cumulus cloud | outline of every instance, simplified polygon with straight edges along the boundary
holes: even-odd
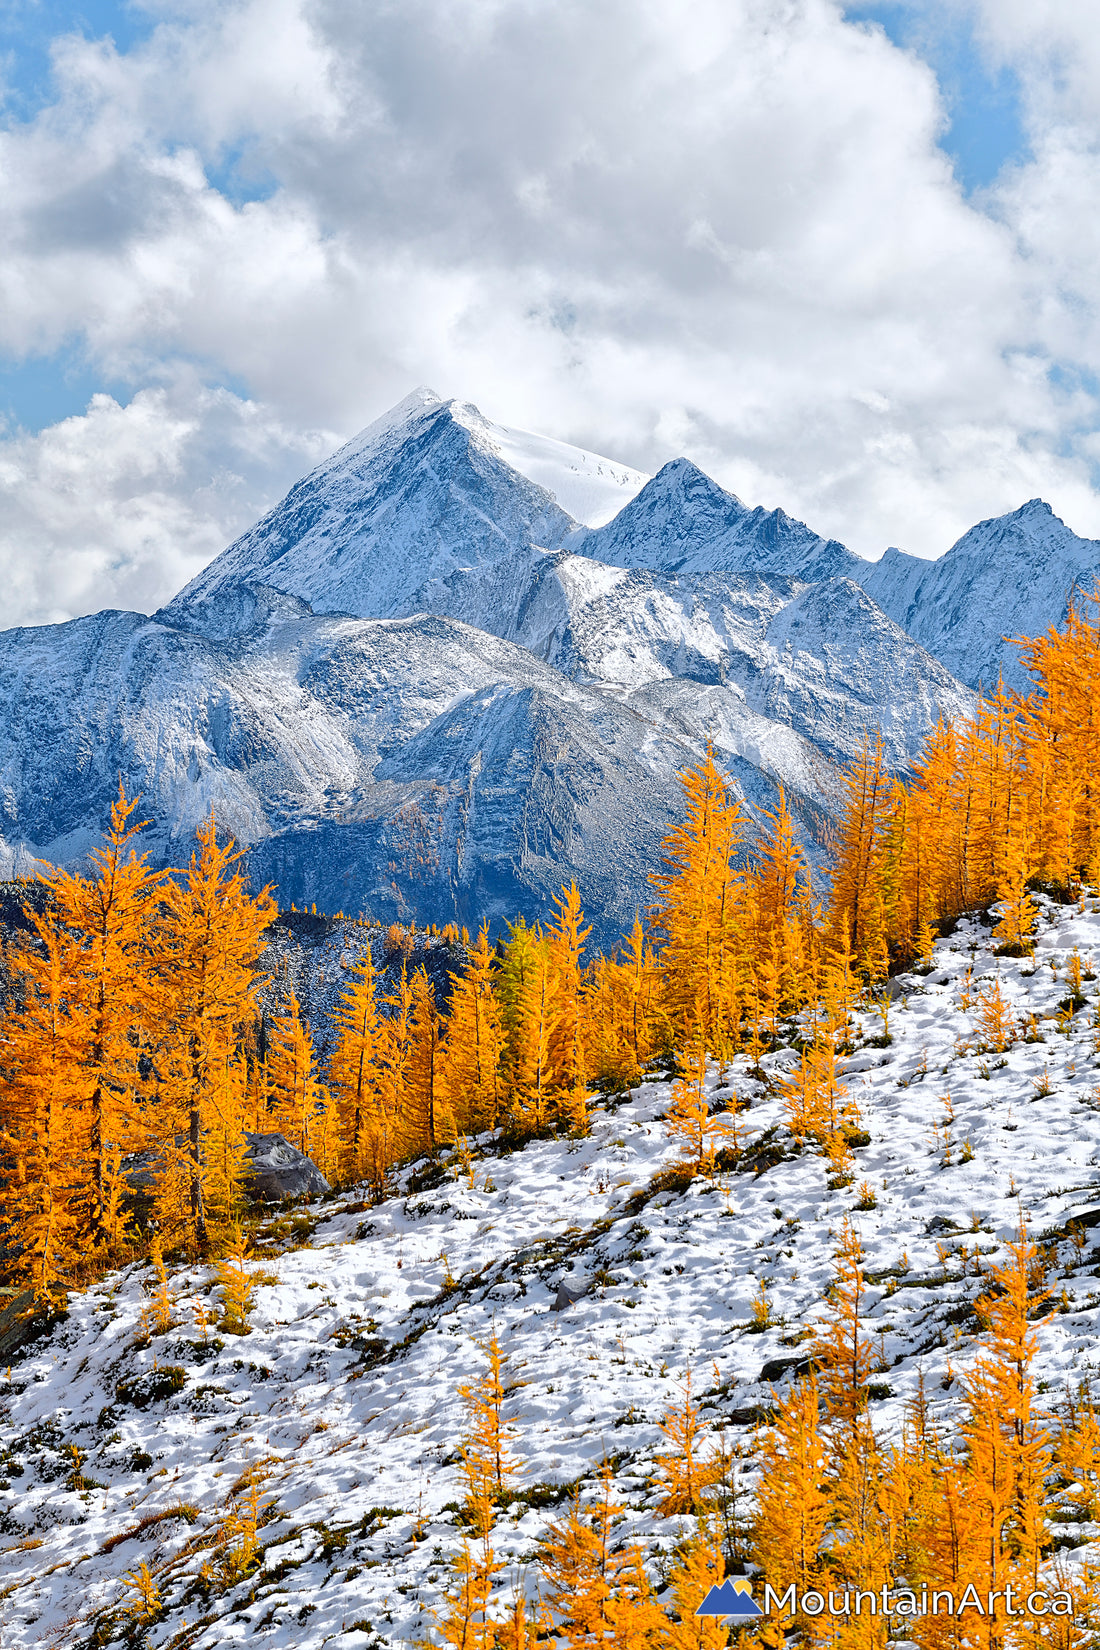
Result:
[[[128,52],[73,36],[55,44],[56,100],[30,121],[0,130],[0,348],[14,355],[78,343],[107,372],[145,387],[125,409],[103,401],[51,431],[1,441],[0,531],[21,617],[158,602],[286,484],[324,440],[350,434],[419,381],[479,402],[490,416],[575,440],[648,469],[684,451],[752,503],[779,504],[869,555],[891,542],[934,555],[973,521],[1041,493],[1080,531],[1100,532],[1095,476],[1100,260],[1096,259],[1100,52],[1069,4],[966,0],[987,51],[1022,74],[1034,157],[978,200],[965,199],[937,142],[947,117],[932,69],[872,25],[850,24],[829,0],[514,0],[187,0],[158,6],[152,37]],[[246,383],[248,401],[209,385]],[[67,477],[62,503],[50,479],[59,464]]]
[[[36,436],[16,434],[0,444],[0,566],[4,571],[6,623],[51,623],[110,606],[150,612],[163,603],[262,511],[273,486],[285,486],[333,446],[332,435],[286,430],[259,408],[225,391],[211,391],[185,381],[138,392],[125,408],[107,394],[96,395],[84,416],[68,418]]]

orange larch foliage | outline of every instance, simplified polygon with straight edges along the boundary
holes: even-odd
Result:
[[[343,992],[331,1019],[336,1038],[328,1059],[327,1078],[337,1107],[341,1178],[346,1184],[366,1180],[382,1195],[391,1161],[385,1114],[380,1102],[377,1069],[381,1032],[372,954],[368,946],[351,968],[348,989]]]
[[[75,963],[73,942],[56,924],[29,911],[32,934],[8,957],[19,999],[17,1012],[6,1015],[0,1040],[3,1081],[0,1121],[0,1182],[7,1242],[15,1241],[11,1276],[44,1302],[81,1274],[81,1201],[78,1192],[91,1160],[91,1116],[82,1059],[87,1047],[90,1003],[69,997],[67,987]]]
[[[156,971],[159,1005],[166,1033],[157,1105],[162,1154],[157,1189],[157,1209],[161,1230],[179,1233],[201,1248],[207,1242],[209,1220],[226,1230],[235,1215],[243,1176],[248,1077],[242,1034],[258,1013],[258,960],[276,908],[268,890],[252,898],[239,869],[239,856],[231,839],[219,843],[213,814],[198,831],[198,853],[192,853],[187,873],[164,884]]]
[[[494,987],[497,972],[496,957],[489,942],[487,926],[483,926],[469,951],[465,973],[451,975],[452,990],[444,1041],[442,1074],[449,1109],[460,1131],[473,1134],[497,1127],[502,1105],[501,1063],[504,1041],[501,1012]]]
[[[44,924],[71,937],[64,942],[66,999],[80,1019],[82,1036],[71,1071],[71,1089],[84,1116],[82,1132],[87,1143],[87,1173],[74,1193],[85,1244],[91,1252],[112,1258],[121,1255],[131,1229],[124,1207],[123,1157],[149,1144],[144,1102],[150,1091],[150,1078],[142,1063],[159,1035],[153,982],[157,963],[155,931],[158,905],[165,879],[136,854],[132,845],[144,824],[131,822],[139,800],[127,798],[121,782],[104,845],[90,855],[96,875],[87,877],[57,869],[45,878],[53,903]]]
[[[735,861],[745,833],[742,812],[709,748],[700,767],[681,774],[686,818],[664,841],[662,863],[667,869],[650,877],[659,899],[653,910],[653,928],[665,937],[661,952],[665,1002],[677,1042],[681,1042],[689,1025],[700,1018],[706,1047],[724,1059],[738,1046],[740,1022],[740,957],[743,951],[743,912],[738,897],[739,876]]]
[[[316,1075],[312,1034],[303,1022],[297,995],[291,990],[282,1014],[275,1017],[269,1031],[266,1064],[268,1106],[272,1123],[298,1150],[313,1158],[324,1173],[335,1173],[336,1139],[332,1124],[330,1095]]]

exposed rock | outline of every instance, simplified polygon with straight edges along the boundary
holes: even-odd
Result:
[[[555,1312],[566,1310],[582,1298],[588,1293],[589,1286],[583,1282],[578,1282],[571,1284],[563,1280],[559,1284],[553,1305],[551,1310]]]
[[[256,1201],[279,1202],[320,1197],[331,1190],[328,1182],[313,1162],[277,1132],[247,1135],[249,1172],[247,1190]]]
[[[810,1370],[812,1359],[804,1356],[778,1357],[765,1362],[758,1378],[760,1382],[772,1384],[781,1380],[789,1373],[793,1372],[796,1377],[806,1374]]]
[[[52,1326],[67,1315],[63,1308],[46,1306],[36,1299],[34,1290],[24,1290],[9,1298],[5,1307],[0,1313],[0,1363],[11,1362],[17,1353],[50,1330]]]

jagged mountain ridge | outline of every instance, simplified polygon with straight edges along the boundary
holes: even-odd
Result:
[[[267,594],[249,635],[226,641],[179,631],[138,614],[110,612],[62,625],[0,634],[0,763],[3,834],[48,861],[72,861],[97,841],[120,773],[157,824],[147,841],[157,863],[179,863],[199,822],[213,807],[221,823],[249,848],[254,881],[275,881],[283,900],[408,919],[465,922],[543,910],[553,889],[574,874],[587,892],[601,937],[611,942],[647,895],[646,875],[677,805],[675,776],[691,747],[610,698],[576,686],[520,648],[449,619],[428,615],[393,621],[316,617],[301,603]],[[747,792],[766,802],[771,787],[741,763]]]
[[[457,572],[432,593],[434,608],[518,643],[575,681],[603,683],[634,707],[653,715],[689,682],[705,693],[715,738],[794,787],[805,788],[812,782],[775,749],[790,729],[834,762],[852,759],[869,724],[880,727],[889,761],[894,768],[906,768],[936,720],[964,715],[973,707],[971,697],[952,676],[877,608],[857,583],[841,576],[810,585],[785,576],[724,573],[675,575],[611,566],[563,550],[552,554],[533,550],[485,567]]]
[[[24,869],[30,855],[71,862],[97,838],[120,773],[158,821],[155,856],[171,863],[210,806],[250,851],[253,871],[290,901],[425,921],[541,914],[561,880],[576,875],[602,944],[613,938],[650,895],[646,877],[678,800],[674,774],[711,740],[752,807],[769,807],[784,784],[812,854],[838,793],[836,763],[850,758],[868,729],[881,728],[892,767],[907,767],[935,720],[967,713],[969,692],[870,598],[868,564],[779,512],[752,511],[684,460],[650,478],[598,455],[492,424],[473,407],[418,391],[321,465],[154,618],[117,613],[0,637],[0,861]]]
[[[1090,594],[1100,576],[1100,541],[1078,537],[1041,499],[1033,499],[1008,515],[980,522],[963,535],[944,556],[932,563],[889,548],[879,562],[855,576],[875,602],[962,681],[992,691],[1000,674],[1010,686],[1026,691],[1029,682],[1018,649],[1004,638],[1033,635],[1064,622],[1068,598],[1075,588]]]
[[[929,562],[893,549],[872,564],[781,511],[748,507],[685,458],[672,460],[652,478],[596,454],[493,424],[474,407],[420,389],[298,483],[276,508],[202,572],[163,612],[167,623],[225,636],[249,623],[252,585],[265,583],[309,602],[319,612],[348,612],[364,617],[451,610],[454,579],[523,556],[531,547],[566,550],[607,566],[679,576],[725,574],[787,578],[813,583],[843,577],[859,584],[888,617],[967,686],[992,685],[999,671],[1017,687],[1026,679],[1011,638],[1062,623],[1073,587],[1091,589],[1100,571],[1100,542],[1078,537],[1040,499],[972,527],[940,560]]]
[[[579,526],[550,490],[515,466],[520,463],[554,481],[565,498],[597,519],[643,484],[641,473],[557,442],[494,426],[469,404],[443,401],[426,389],[415,392],[301,480],[274,509],[200,573],[160,614],[167,624],[225,638],[251,623],[251,588],[260,583],[309,603],[316,612],[392,618],[431,607],[431,588],[457,568],[486,565],[532,543],[555,548]]]
[[[666,464],[607,525],[577,532],[569,547],[610,565],[680,573],[743,572],[781,575],[811,582],[842,576],[857,577],[863,561],[836,540],[826,540],[779,509],[749,508],[690,461],[682,457]]]

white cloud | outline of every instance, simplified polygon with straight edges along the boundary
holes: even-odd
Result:
[[[262,511],[272,484],[285,486],[333,445],[332,436],[286,431],[261,410],[224,391],[209,391],[185,379],[170,386],[143,390],[124,408],[108,395],[95,396],[85,416],[69,418],[36,436],[14,435],[0,444],[0,564],[5,592],[4,624],[56,622],[105,607],[154,611]]]
[[[163,9],[151,40],[127,54],[73,38],[57,45],[58,102],[0,137],[0,349],[49,350],[75,338],[109,371],[155,385],[124,411],[100,404],[55,430],[2,443],[12,579],[24,616],[158,600],[287,482],[320,427],[348,435],[421,380],[479,402],[490,416],[575,440],[648,468],[683,450],[753,502],[778,503],[868,554],[890,542],[935,554],[973,521],[1041,493],[1080,530],[1100,533],[1100,502],[1094,489],[1096,387],[1078,368],[1100,373],[1097,131],[1100,52],[1068,6],[983,0],[982,39],[1024,74],[1035,157],[978,205],[964,199],[936,140],[946,120],[932,70],[873,28],[848,25],[830,0],[403,0],[197,0]],[[264,198],[236,205],[211,182],[228,166],[271,185]],[[249,404],[201,388],[180,361],[250,387]],[[196,488],[196,475],[225,446],[237,480]],[[46,480],[61,451],[71,454],[64,508]]]

